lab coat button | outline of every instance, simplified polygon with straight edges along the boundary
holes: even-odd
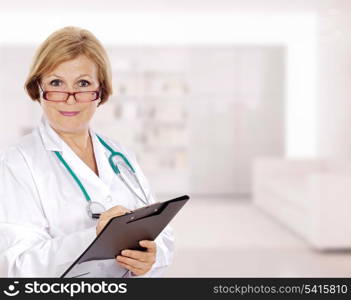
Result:
[[[110,196],[109,195],[106,199],[107,203],[108,202],[112,201],[112,197]]]

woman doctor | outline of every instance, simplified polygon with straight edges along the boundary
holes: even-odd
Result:
[[[75,27],[66,27],[51,34],[38,50],[34,58],[25,86],[30,98],[40,103],[43,115],[38,127],[31,133],[23,137],[19,142],[2,153],[0,160],[0,277],[59,277],[94,239],[111,217],[121,215],[136,208],[155,202],[147,182],[133,154],[117,142],[94,132],[89,123],[99,106],[106,102],[112,91],[110,65],[105,50],[93,34],[86,30]],[[141,251],[126,249],[114,259],[93,261],[84,275],[90,277],[160,277],[172,261],[174,252],[174,241],[171,227],[167,226],[154,241],[143,240],[138,243],[147,250]],[[127,184],[118,176],[109,163],[110,150],[122,153],[125,158],[135,172],[140,188],[136,185]]]

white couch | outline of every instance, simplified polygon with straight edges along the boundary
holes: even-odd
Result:
[[[330,250],[351,248],[351,162],[322,159],[294,159],[272,158],[261,158],[254,161],[253,172],[253,200],[255,204],[305,239],[314,248],[320,250]]]

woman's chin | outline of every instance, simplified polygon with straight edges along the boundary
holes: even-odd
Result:
[[[72,133],[77,133],[86,130],[89,126],[88,127],[88,122],[84,122],[74,121],[73,120],[69,121],[65,120],[64,122],[58,122],[55,124],[55,128],[63,132]]]

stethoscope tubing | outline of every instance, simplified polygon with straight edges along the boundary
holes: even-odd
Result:
[[[135,170],[126,157],[123,153],[114,151],[101,137],[97,135],[98,139],[109,152],[110,150],[109,163],[114,172],[127,187],[130,191],[133,194],[142,202],[146,205],[148,204],[148,198],[136,174]],[[59,160],[65,167],[73,178],[81,190],[84,196],[88,203],[88,213],[92,218],[97,219],[100,217],[100,213],[93,213],[90,207],[94,204],[97,204],[105,210],[105,207],[101,203],[93,201],[78,177],[71,168],[62,156],[59,151],[54,151]],[[136,181],[140,190],[142,191],[144,198],[140,197],[136,192],[125,179],[119,169],[116,163],[115,165],[112,159],[116,156],[121,157],[129,169],[129,171],[132,175]]]

